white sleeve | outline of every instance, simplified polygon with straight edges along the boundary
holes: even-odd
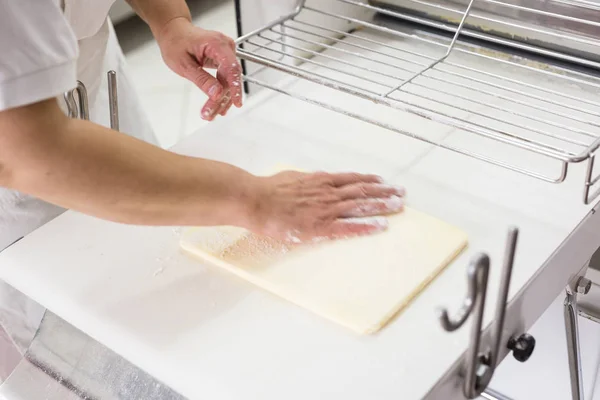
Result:
[[[59,5],[59,0],[0,0],[0,111],[33,103],[55,97],[76,86],[78,47],[76,38]]]

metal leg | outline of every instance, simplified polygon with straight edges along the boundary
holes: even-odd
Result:
[[[567,287],[567,294],[564,303],[564,314],[566,334],[571,390],[573,400],[584,400],[583,383],[581,369],[581,357],[579,340],[577,298],[577,293],[585,294],[589,292],[591,285],[591,281],[583,277],[579,277],[574,285]]]

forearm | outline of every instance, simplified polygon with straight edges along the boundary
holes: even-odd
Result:
[[[87,121],[73,120],[41,108],[56,106],[42,103],[21,111],[27,113],[50,116],[37,126],[26,127],[37,131],[14,136],[11,142],[0,143],[0,161],[3,166],[0,185],[10,187],[62,206],[102,218],[125,223],[152,225],[244,225],[251,202],[247,189],[257,178],[233,166],[213,161],[181,156],[161,149]]]
[[[126,0],[134,10],[149,26],[157,40],[161,32],[167,24],[173,20],[181,18],[191,21],[191,16],[190,11],[185,0]]]

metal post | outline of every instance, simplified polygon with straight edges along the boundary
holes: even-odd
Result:
[[[110,113],[110,125],[111,129],[119,131],[118,99],[116,72],[112,70],[107,73],[108,81],[109,109]]]

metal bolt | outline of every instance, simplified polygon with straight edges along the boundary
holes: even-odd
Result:
[[[577,282],[576,289],[577,293],[582,294],[586,294],[590,291],[592,283],[592,281],[591,280],[581,276]]]

